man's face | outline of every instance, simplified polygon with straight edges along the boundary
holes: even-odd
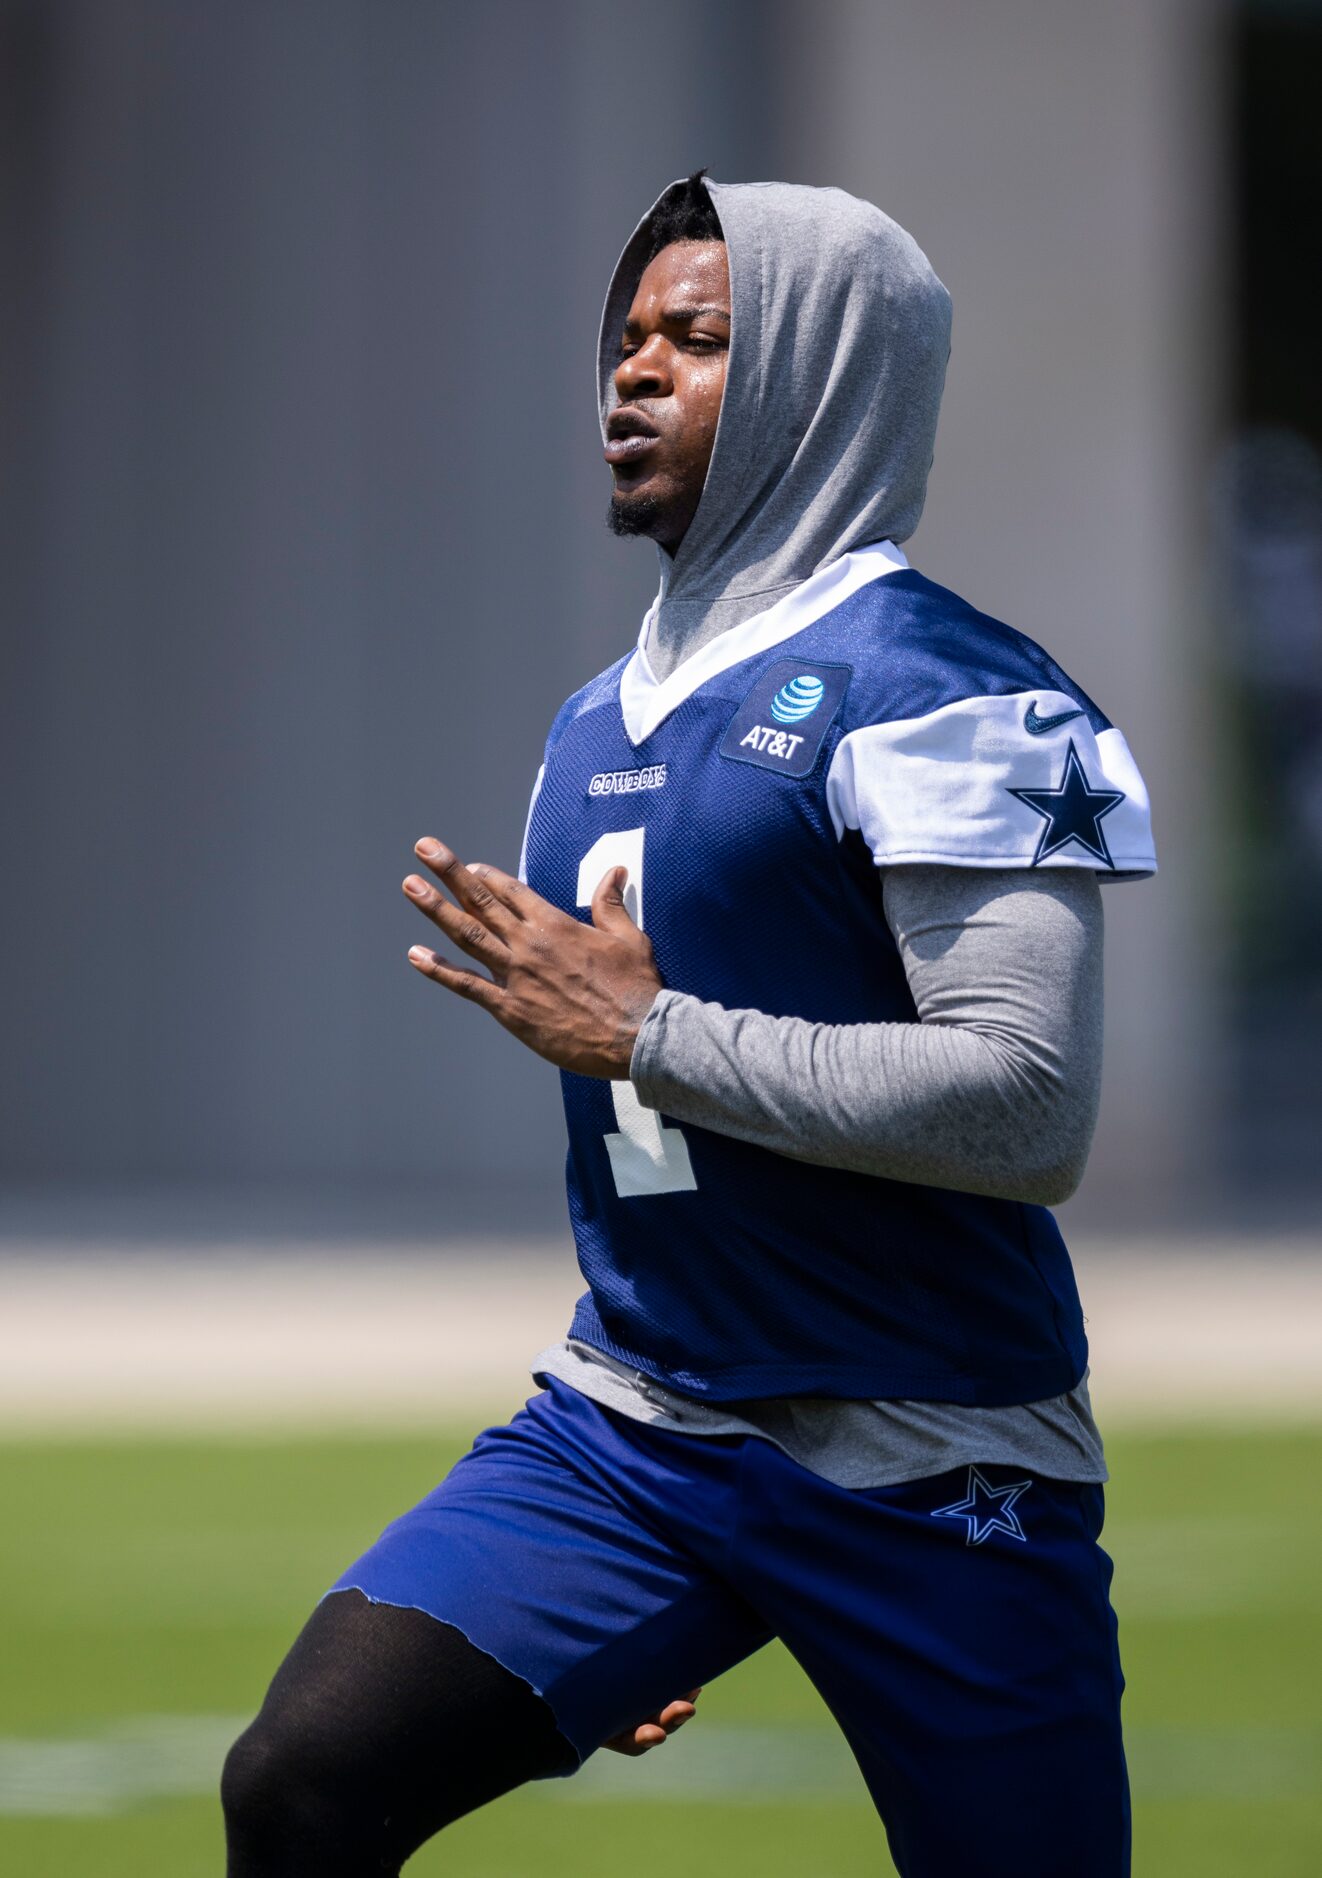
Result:
[[[710,461],[726,376],[730,331],[730,294],[726,244],[719,241],[687,241],[670,244],[651,261],[640,279],[624,328],[614,382],[620,404],[608,417],[605,459],[611,466],[614,484],[608,520],[614,533],[648,535],[673,554],[695,515]]]

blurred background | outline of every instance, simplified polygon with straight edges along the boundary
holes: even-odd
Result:
[[[563,1138],[555,1075],[404,964],[415,921],[398,890],[416,836],[436,832],[469,856],[513,862],[546,728],[561,699],[631,644],[656,578],[651,548],[608,537],[592,378],[596,319],[617,251],[661,186],[702,164],[718,179],[836,183],[876,201],[918,237],[955,299],[954,346],[926,518],[908,551],[919,568],[1044,642],[1124,730],[1152,791],[1162,874],[1108,894],[1107,1088],[1088,1180],[1065,1212],[1092,1317],[1095,1390],[1114,1443],[1117,1600],[1128,1627],[1142,1871],[1312,1873],[1322,1860],[1322,1707],[1300,1689],[1301,1638],[1322,1648],[1322,1615],[1306,1564],[1319,1521],[1295,1489],[1322,1459],[1322,1076],[1322,388],[1313,329],[1322,272],[1322,3],[1289,0],[674,0],[642,12],[573,0],[0,0],[0,528],[4,570],[0,657],[0,983],[0,1496],[13,1517],[0,1565],[22,1634],[0,1731],[0,1838],[25,1871],[216,1870],[213,1766],[313,1597],[485,1414],[521,1399],[530,1354],[561,1332],[575,1288],[559,1180]],[[700,1878],[737,1856],[833,1878],[876,1870],[875,1832],[805,1688],[770,1654],[691,1741],[671,1800],[650,1763],[597,1793],[601,1871],[652,1817]],[[505,1877],[598,1868],[542,1795],[473,1825],[468,1868]]]

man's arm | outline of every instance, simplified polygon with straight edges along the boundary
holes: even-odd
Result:
[[[919,866],[891,868],[884,880],[885,913],[899,949],[920,1022],[834,1025],[723,1008],[673,991],[661,990],[641,1028],[631,1061],[631,1077],[643,1102],[672,1116],[795,1158],[895,1179],[1044,1204],[1058,1204],[1078,1187],[1091,1141],[1100,1090],[1103,926],[1099,886],[1090,872],[1072,868],[1038,873]]]
[[[643,1101],[675,1117],[802,1159],[924,1184],[1051,1204],[1069,1196],[1081,1176],[1095,1119],[1100,1082],[1102,925],[1099,887],[1090,872],[896,867],[884,876],[885,913],[901,951],[919,1022],[834,1026],[723,1008],[662,988],[649,943],[623,907],[624,868],[609,869],[592,900],[592,924],[585,926],[496,868],[464,865],[444,844],[428,839],[416,850],[453,899],[410,875],[404,891],[454,944],[491,975],[455,966],[428,947],[412,947],[409,959],[423,975],[484,1008],[538,1055],[583,1075],[634,1080]]]

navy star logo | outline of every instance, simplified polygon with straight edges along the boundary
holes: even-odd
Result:
[[[1027,1480],[1000,1488],[992,1486],[976,1466],[969,1466],[967,1492],[964,1500],[933,1511],[932,1517],[963,1518],[967,1525],[966,1545],[980,1545],[996,1531],[1026,1543],[1026,1537],[1014,1508],[1017,1501],[1034,1483]]]
[[[1059,786],[1053,789],[1010,788],[1008,792],[1031,807],[1045,822],[1033,860],[1034,867],[1074,840],[1108,868],[1115,868],[1101,825],[1102,819],[1126,799],[1123,792],[1091,788],[1072,738],[1068,745],[1064,772]]]

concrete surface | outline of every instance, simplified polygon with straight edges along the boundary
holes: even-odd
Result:
[[[507,1415],[528,1393],[528,1360],[564,1331],[580,1282],[567,1241],[531,1238],[518,1241],[462,1241],[437,1249],[418,1243],[262,1250],[250,1244],[175,1257],[125,1246],[10,1246],[0,1265],[0,1434],[403,1427]],[[1103,1423],[1314,1418],[1322,1414],[1322,1243],[1304,1236],[1268,1242],[1179,1238],[1083,1243],[1075,1253],[1091,1340],[1093,1396]]]

